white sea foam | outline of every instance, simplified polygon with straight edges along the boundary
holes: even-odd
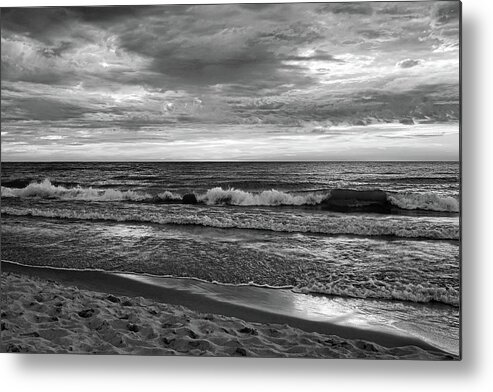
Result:
[[[256,194],[232,188],[224,189],[217,187],[208,190],[205,194],[201,195],[198,199],[208,205],[225,204],[244,206],[268,206],[291,205],[316,205],[321,203],[327,196],[326,194],[321,194],[309,193],[305,195],[293,195],[279,191],[274,189],[260,192]]]
[[[46,198],[53,198],[63,200],[107,201],[117,201],[128,200],[139,201],[151,198],[148,194],[137,192],[131,190],[125,191],[110,189],[95,189],[91,187],[87,188],[78,186],[71,188],[67,188],[63,186],[54,186],[47,178],[41,182],[35,182],[31,183],[25,187],[20,189],[4,187],[1,188],[2,197],[14,197],[27,198],[31,197]]]
[[[410,221],[399,219],[379,219],[375,217],[342,215],[332,216],[321,214],[316,216],[308,215],[298,215],[294,216],[284,215],[279,216],[255,214],[232,214],[216,215],[198,214],[193,210],[183,210],[176,213],[169,211],[132,211],[78,210],[62,208],[44,208],[2,207],[2,213],[19,216],[28,215],[41,217],[117,221],[121,222],[132,221],[166,224],[197,225],[220,228],[231,228],[265,230],[283,232],[302,232],[336,235],[343,234],[369,236],[393,236],[405,238],[423,238],[455,240],[459,239],[459,225],[448,223],[442,224],[428,220]]]
[[[331,192],[307,192],[300,194],[292,194],[273,189],[255,193],[232,188],[226,189],[216,187],[208,190],[203,194],[196,196],[199,202],[208,205],[267,206],[314,206],[323,204],[325,200],[330,198]],[[77,186],[70,188],[54,185],[46,178],[41,182],[33,182],[23,188],[17,188],[1,187],[1,197],[36,198],[44,198],[66,200],[105,201],[139,201],[152,202],[156,200],[150,194],[131,190],[101,189]],[[453,196],[442,196],[435,193],[393,193],[387,195],[388,202],[399,208],[410,210],[424,210],[444,212],[459,212],[459,201]],[[162,202],[176,202],[181,200],[182,196],[168,191],[164,191],[156,196]],[[355,191],[347,191],[350,196]],[[368,191],[370,196],[374,191]]]
[[[396,193],[387,196],[389,201],[396,206],[403,209],[414,210],[418,209],[421,210],[425,210],[449,212],[459,212],[460,205],[458,200],[451,196],[441,196],[435,193]]]
[[[181,200],[182,198],[181,196],[176,194],[169,191],[166,191],[159,194],[158,193],[158,198],[162,199],[163,200]]]
[[[352,282],[348,279],[342,279],[329,282],[315,282],[307,284],[302,284],[295,288],[295,290],[304,293],[315,293],[342,296],[345,297],[364,298],[389,299],[425,303],[435,301],[455,306],[459,306],[459,291],[451,287],[435,287],[431,285],[407,283],[406,284],[395,282],[389,283],[372,279],[364,282]]]

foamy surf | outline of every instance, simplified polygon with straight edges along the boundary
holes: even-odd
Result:
[[[365,298],[406,301],[421,303],[437,302],[454,306],[459,306],[460,300],[460,296],[459,291],[451,287],[436,287],[424,284],[414,284],[410,283],[404,284],[398,284],[395,282],[389,284],[383,281],[369,280],[365,282],[357,282],[351,283],[343,278],[344,282],[337,279],[331,282],[316,282],[298,285],[294,290],[303,293],[311,293],[365,299]]]
[[[425,210],[447,212],[459,212],[460,206],[459,202],[455,197],[449,196],[440,196],[434,193],[426,193],[422,194],[414,193],[396,193],[388,195],[388,200],[394,205],[402,209],[411,210]]]
[[[100,209],[36,208],[30,207],[5,207],[1,210],[3,214],[22,216],[30,216],[65,219],[94,220],[99,220],[119,222],[145,222],[159,224],[197,225],[206,227],[263,230],[282,232],[293,232],[335,235],[384,236],[406,238],[423,238],[445,240],[459,240],[459,226],[454,222],[438,222],[432,219],[414,219],[410,220],[401,218],[380,219],[370,216],[312,214],[302,215],[252,213],[248,214],[230,212],[226,214],[216,214],[201,210],[199,214],[193,209],[168,210],[162,211],[157,209],[146,211],[138,209],[134,211],[122,210],[117,211]]]
[[[65,187],[61,185],[53,185],[48,178],[40,182],[33,182],[23,188],[17,188],[1,187],[1,196],[7,198],[33,198],[67,200],[116,202],[121,201],[154,203],[158,204],[173,203],[216,205],[255,206],[317,206],[323,209],[331,210],[334,205],[338,207],[336,211],[349,212],[365,204],[371,208],[366,212],[391,212],[392,207],[404,210],[416,210],[458,213],[460,208],[460,203],[455,197],[439,195],[435,193],[388,193],[378,190],[358,191],[341,189],[337,189],[327,192],[303,192],[299,194],[294,194],[272,189],[255,193],[233,188],[224,189],[220,187],[214,187],[201,194],[190,194],[180,195],[168,191],[164,191],[156,195],[133,190],[101,189],[89,187]],[[346,208],[340,210],[341,205]]]
[[[330,195],[311,193],[304,195],[293,195],[279,191],[274,189],[261,192],[257,194],[231,188],[226,190],[218,187],[208,190],[204,195],[200,195],[198,199],[208,205],[215,205],[224,204],[242,206],[270,206],[293,205],[299,206],[304,205],[318,205]]]
[[[148,194],[136,192],[131,190],[123,191],[112,189],[95,189],[91,187],[87,188],[79,186],[68,188],[60,185],[58,186],[53,185],[48,178],[40,182],[33,182],[23,188],[17,189],[15,188],[1,187],[1,193],[2,197],[35,198],[49,199],[72,200],[97,201],[127,201],[125,200],[139,201],[144,200],[150,197]]]

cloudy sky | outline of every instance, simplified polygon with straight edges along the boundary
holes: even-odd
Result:
[[[327,3],[256,5],[230,5],[37,8],[3,8],[1,16],[1,139],[2,161],[107,160],[419,160],[459,159],[459,2]]]

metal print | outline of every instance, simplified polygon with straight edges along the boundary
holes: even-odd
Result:
[[[2,352],[45,353],[460,360],[460,120],[459,71],[460,3],[453,1],[425,2],[386,2],[125,6],[106,7],[3,8],[1,14],[1,158]]]

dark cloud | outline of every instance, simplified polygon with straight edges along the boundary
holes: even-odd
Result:
[[[54,70],[44,69],[37,71],[31,68],[25,68],[21,65],[9,62],[2,59],[1,64],[1,74],[2,80],[12,80],[26,82],[31,82],[45,84],[63,84],[65,80],[64,76]]]
[[[411,12],[407,8],[401,2],[401,4],[397,4],[385,7],[377,11],[378,14],[389,15],[396,15],[398,16],[407,15]]]
[[[269,9],[274,9],[278,7],[278,4],[267,4],[256,3],[252,4],[239,4],[239,5],[241,8],[253,11],[258,11],[262,12]]]
[[[361,35],[366,38],[373,39],[374,39],[386,36],[387,34],[388,33],[380,30],[370,29],[365,29],[363,30],[358,30],[358,33]]]
[[[362,3],[330,3],[320,8],[320,10],[324,12],[330,12],[336,14],[363,15],[372,15],[373,13],[372,3],[360,2]]]
[[[280,64],[282,60],[272,53],[245,49],[240,52],[234,52],[217,59],[198,56],[172,55],[161,54],[153,60],[152,70],[172,78],[173,81],[165,83],[169,86],[180,86],[191,84],[198,86],[205,86],[214,84],[243,82],[255,85],[259,82],[274,87],[283,82],[300,83],[309,83],[310,77],[294,73],[298,67]],[[295,59],[287,56],[284,60]]]
[[[378,14],[394,16],[400,17],[409,16],[414,17],[418,17],[422,16],[421,7],[418,2],[400,2],[396,3],[390,2],[382,2],[380,8],[376,11]]]
[[[270,31],[260,32],[258,36],[260,42],[266,42],[272,44],[283,44],[290,43],[294,44],[305,43],[311,43],[326,37],[321,32],[319,27],[313,24],[302,22],[298,22],[285,26],[278,26]]]
[[[197,35],[197,26],[183,23],[179,20],[173,20],[170,25],[157,24],[148,25],[136,34],[131,30],[122,33],[119,37],[119,42],[122,48],[152,58],[150,70],[170,77],[173,81],[166,80],[165,83],[187,84],[192,83],[200,85],[223,83],[244,82],[248,81],[255,84],[259,81],[270,81],[272,87],[290,80],[295,84],[299,80],[305,84],[310,78],[297,75],[295,66],[281,63],[287,60],[311,59],[289,54],[278,54],[286,46],[291,52],[295,44],[308,43],[323,37],[312,24],[300,22],[280,27],[275,25],[274,29],[255,31],[248,26],[236,26],[224,23],[217,25],[213,23],[207,27],[200,25],[201,33]],[[332,56],[320,51],[312,58],[330,61],[338,61]],[[293,71],[287,75],[288,68]]]
[[[460,16],[461,3],[458,1],[446,1],[442,2],[438,2],[435,10],[434,15],[438,24],[447,24],[458,20]]]
[[[401,68],[411,68],[416,66],[420,64],[420,60],[410,59],[406,59],[398,62],[396,65]]]
[[[308,61],[312,60],[321,61],[338,62],[343,63],[344,61],[336,58],[336,57],[323,51],[317,51],[313,52],[313,54],[305,56],[287,56],[283,58],[283,60],[288,61]]]
[[[84,21],[97,23],[100,22],[111,22],[119,19],[136,18],[143,12],[159,10],[159,8],[151,6],[145,8],[138,6],[96,6],[92,7],[74,7],[68,8],[68,12],[76,18],[78,18]]]
[[[87,113],[88,109],[78,106],[56,100],[43,98],[23,98],[15,100],[15,104],[23,113],[24,120],[64,120],[72,118],[78,118]]]
[[[354,101],[357,106],[364,103],[364,107],[360,109],[360,113],[366,112],[369,115],[374,115],[386,119],[409,119],[413,118],[422,119],[432,119],[433,122],[438,122],[457,121],[459,118],[459,106],[457,101],[458,91],[457,86],[453,85],[438,85],[421,85],[407,91],[399,92],[367,91],[360,94],[360,98],[354,96]]]
[[[71,18],[71,12],[67,9],[63,7],[54,7],[32,8],[24,7],[26,8],[2,8],[1,17],[1,21],[2,35],[11,32],[19,34],[24,34],[52,46],[54,42],[52,37],[58,33],[64,32],[68,31]]]
[[[64,52],[73,47],[72,43],[67,41],[63,41],[57,46],[53,47],[49,47],[41,49],[41,54],[46,57],[60,57]]]
[[[343,123],[357,125],[363,125],[380,122],[410,124],[414,123],[413,119],[434,123],[457,121],[459,117],[459,106],[456,99],[458,92],[455,85],[422,85],[407,91],[399,92],[389,92],[378,90],[364,90],[356,93],[348,94],[327,95],[315,101],[305,101],[296,99],[285,101],[281,99],[269,98],[255,99],[244,103],[240,101],[231,103],[234,112],[240,117],[252,116],[264,123],[272,123],[273,119],[283,118],[284,124],[290,123],[295,126],[301,121],[314,121],[337,125]]]

